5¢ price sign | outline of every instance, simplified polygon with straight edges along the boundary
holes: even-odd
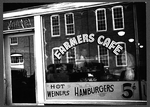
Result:
[[[122,96],[124,99],[129,99],[135,96],[134,95],[135,93],[133,92],[137,89],[137,85],[136,87],[135,83],[124,83],[122,87],[122,93],[123,91]]]

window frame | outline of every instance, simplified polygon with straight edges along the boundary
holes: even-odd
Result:
[[[74,17],[74,13],[70,12],[65,14],[64,13],[65,25],[65,34],[68,35],[75,35],[75,22]],[[66,15],[69,15],[67,14],[72,14],[73,18],[73,23],[69,24],[67,24],[67,20]],[[68,29],[67,25],[73,25],[73,31],[74,33],[70,33],[66,32],[68,31],[67,27]]]
[[[107,21],[106,14],[106,9],[104,8],[99,8],[95,10],[96,20],[96,31],[99,32],[107,31]],[[105,23],[105,27],[106,29],[104,30],[99,30],[98,27],[98,20],[97,11],[99,11],[100,10],[104,10]]]
[[[52,48],[52,64],[56,64],[54,58],[55,60],[54,55],[54,50],[59,50],[59,47],[56,47]],[[60,60],[60,64],[62,62],[61,58]]]
[[[103,55],[100,55],[100,45],[97,45],[98,51],[98,60],[100,64],[101,62],[100,57]],[[109,50],[107,48],[107,54],[108,66],[105,66],[104,64],[105,69],[106,68],[110,66],[109,55]]]
[[[11,55],[11,64],[24,64],[24,59],[23,56],[21,54],[13,54]],[[18,57],[19,58],[19,62],[16,63],[12,62],[12,59],[13,57]],[[22,59],[20,59],[20,57],[22,57]],[[19,56],[21,56],[19,57]],[[21,60],[23,60],[21,61]]]
[[[59,37],[60,35],[60,16],[57,14],[53,15],[50,16],[51,24],[51,37]],[[58,25],[57,25],[59,28],[59,35],[54,35],[53,32],[54,34],[53,30],[53,26],[52,22],[53,24],[52,18],[56,16],[58,16]]]
[[[124,44],[125,48],[125,55],[124,53],[125,57],[125,60],[126,64],[124,65],[118,65],[117,60],[117,55],[115,55],[116,68],[117,67],[123,67],[127,66],[127,54],[126,47],[126,43],[124,42],[119,42],[116,44]],[[119,53],[119,55],[120,55],[120,54]]]
[[[70,58],[68,54],[69,54],[67,50],[66,55],[67,63],[71,63],[69,62],[69,58]],[[75,61],[76,64],[76,47],[74,47],[70,49],[74,49]]]
[[[11,37],[10,40],[10,45],[18,45],[18,37]],[[12,43],[12,38],[16,38],[17,39],[17,43]]]
[[[11,57],[11,69],[24,69],[24,60],[23,55],[19,54],[13,54],[9,57]],[[13,57],[17,57],[14,59],[16,61],[18,60],[18,62],[13,62],[12,63]],[[18,56],[18,59],[15,59],[17,58]]]
[[[112,18],[113,26],[113,30],[123,30],[125,28],[124,17],[124,13],[123,6],[116,6],[112,7]],[[123,22],[123,28],[115,28],[115,24],[114,11],[115,8],[121,8],[122,12],[122,22],[123,20],[122,24]]]

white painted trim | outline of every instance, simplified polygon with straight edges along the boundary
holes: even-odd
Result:
[[[54,65],[54,50],[60,49],[57,47],[53,48],[52,49],[52,62]]]
[[[13,103],[12,106],[37,106],[39,104],[33,103]],[[42,104],[43,106],[45,105],[43,104]]]
[[[55,4],[50,4],[46,6],[44,5],[37,8],[31,9],[27,9],[29,8],[22,10],[14,11],[6,13],[3,14],[3,20],[13,19],[26,17],[39,15],[50,14],[60,12],[65,12],[69,11],[82,9],[95,7],[109,5],[120,3],[121,2],[65,2],[61,3]]]
[[[69,63],[68,55],[68,51],[67,50],[66,55],[67,63]]]
[[[30,31],[34,30],[34,27],[29,27],[31,28],[18,29],[9,30],[5,30],[4,29],[3,34],[14,33],[18,33]]]
[[[66,35],[75,35],[75,26],[74,17],[74,13],[70,12],[68,13],[64,14],[65,20],[65,33]],[[67,24],[66,21],[67,23],[66,19],[66,15],[68,14],[72,14],[73,18],[73,23],[71,24]],[[67,31],[67,25],[73,25],[73,29],[74,33],[70,33],[68,34]]]
[[[10,37],[8,36],[4,36],[4,56],[5,56],[4,60],[5,64],[4,63],[5,66],[4,67],[5,71],[4,69],[5,73],[6,85],[6,99],[7,105],[11,105],[12,103],[12,87],[11,72],[11,65],[10,50],[10,41],[9,43]]]
[[[116,6],[112,7],[112,18],[113,26],[113,30],[122,30],[125,28],[124,17],[124,15],[123,6]],[[118,28],[116,29],[115,27],[114,14],[114,8],[121,8],[122,12],[123,25],[123,28]]]
[[[113,105],[117,106],[115,105],[119,106],[118,105],[124,106],[122,105],[131,105],[129,106],[134,105],[146,105],[147,101],[137,100],[54,100],[50,101],[52,100],[48,100],[44,103],[47,104],[95,104],[106,105],[110,105],[108,106]]]
[[[6,102],[7,98],[7,84],[6,71],[5,69],[6,63],[5,48],[6,48],[4,45],[5,45],[4,41],[6,40],[4,38],[2,41],[3,43],[3,52],[2,50],[3,54],[3,65],[2,63],[3,67],[3,85],[4,83],[3,88],[4,91],[2,92],[4,93],[3,96],[4,94],[3,101],[4,101],[3,104],[6,105],[7,100]]]
[[[97,45],[98,53],[98,61],[100,64],[100,51],[99,53],[100,49],[99,51],[99,45]]]
[[[44,89],[44,75],[45,73],[43,65],[43,43],[42,45],[43,41],[42,43],[43,38],[42,40],[43,36],[43,29],[41,28],[42,26],[42,20],[40,16],[34,16],[34,23],[35,29],[34,40],[33,38],[34,42],[34,49],[35,65],[35,77],[36,83],[35,81],[36,87],[36,103],[39,104],[43,104],[44,102],[44,94],[45,96]]]
[[[50,18],[51,22],[50,26],[51,24],[51,37],[56,37],[60,36],[60,16],[58,15],[52,15]],[[59,35],[53,35],[53,27],[52,22],[53,24],[52,19],[52,17],[56,17],[54,16],[58,16],[58,22],[59,26],[58,24],[59,28]]]
[[[110,60],[109,55],[109,50],[107,48],[107,54],[108,58],[107,56],[108,60],[108,66],[105,67],[108,67],[110,66],[110,63],[109,58]]]
[[[44,26],[42,22],[43,22],[42,16],[41,18],[40,16],[41,20],[41,35],[42,33],[41,38],[41,42],[42,46],[41,44],[42,49],[41,47],[42,53],[41,51],[42,55],[42,62],[43,66],[42,64],[43,68],[43,82],[44,86],[43,84],[44,96],[43,94],[44,98],[44,102],[46,99],[46,72],[45,72],[47,68],[45,68],[45,64],[46,66],[47,62],[45,62],[45,40],[44,42],[45,36],[44,38],[45,34],[44,35],[45,31],[43,30],[43,26]],[[44,103],[38,103],[38,105],[44,105]]]
[[[107,20],[106,16],[107,18],[106,13],[106,9],[104,8],[100,8],[95,10],[96,18],[96,31],[99,32],[107,31]],[[104,30],[98,30],[98,22],[97,11],[99,11],[100,10],[104,10],[105,20],[105,25],[106,29]]]
[[[34,35],[34,33],[32,32],[25,32],[23,33],[22,31],[21,33],[13,34],[9,34],[9,37],[21,37]],[[4,36],[5,36],[5,35],[4,34]]]

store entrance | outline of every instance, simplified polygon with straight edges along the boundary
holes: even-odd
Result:
[[[36,103],[35,90],[35,78],[34,59],[34,50],[33,35],[18,35],[12,34],[14,35],[9,35],[5,40],[8,45],[5,45],[5,47],[7,51],[6,57],[9,56],[9,57],[6,61],[7,66],[8,66],[11,68],[9,69],[6,68],[6,77],[10,83],[8,83],[7,92],[10,94],[11,99],[11,103]],[[9,91],[11,91],[11,93],[8,92]]]

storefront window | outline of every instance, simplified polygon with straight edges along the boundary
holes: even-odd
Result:
[[[66,75],[70,76],[68,81],[73,82],[86,81],[90,78],[88,73],[92,71],[93,78],[97,78],[93,80],[96,81],[117,81],[122,79],[121,74],[127,70],[133,70],[134,72],[135,66],[135,58],[134,53],[130,53],[126,48],[126,43],[124,42],[116,42],[112,40],[111,39],[101,35],[96,37],[96,35],[92,34],[86,36],[89,36],[89,40],[90,42],[85,44],[83,40],[81,44],[81,39],[85,39],[85,35],[85,34],[81,35],[77,35],[77,38],[73,37],[76,44],[76,46],[72,45],[71,47],[72,42],[69,41],[73,39],[71,38],[68,40],[67,38],[66,41],[62,42],[63,45],[59,47],[58,46],[57,44],[51,44],[49,47],[47,44],[45,49],[47,49],[45,55],[49,57],[46,59],[47,63],[47,66],[53,66],[53,71],[48,71],[49,67],[46,72],[56,72],[55,77],[57,77],[57,73],[64,69],[67,71]],[[105,75],[108,75],[112,78],[105,78]],[[77,79],[74,80],[75,75],[79,75],[81,76],[76,76]],[[54,81],[52,82],[58,82],[56,81],[58,80]],[[47,39],[46,42],[48,42]],[[52,53],[49,52],[52,51]],[[134,78],[131,79],[134,80]],[[91,44],[94,43],[96,44]],[[92,47],[94,48],[89,48]]]
[[[115,100],[136,100],[140,98],[139,91],[139,69],[141,65],[138,63],[140,62],[139,57],[138,35],[136,35],[135,26],[135,22],[133,16],[133,7],[129,6],[127,10],[124,5],[110,5],[110,7],[104,6],[93,7],[85,9],[81,9],[70,11],[64,11],[56,13],[57,14],[57,25],[61,25],[59,33],[61,36],[54,38],[50,33],[51,29],[48,24],[50,15],[52,14],[42,15],[43,23],[43,28],[47,30],[43,33],[44,43],[44,49],[45,62],[45,68],[46,100],[69,100],[71,99],[76,100]],[[131,16],[129,20],[125,16]],[[134,89],[131,87],[136,87]],[[76,33],[73,35],[71,34]],[[126,18],[126,20],[123,19]]]

